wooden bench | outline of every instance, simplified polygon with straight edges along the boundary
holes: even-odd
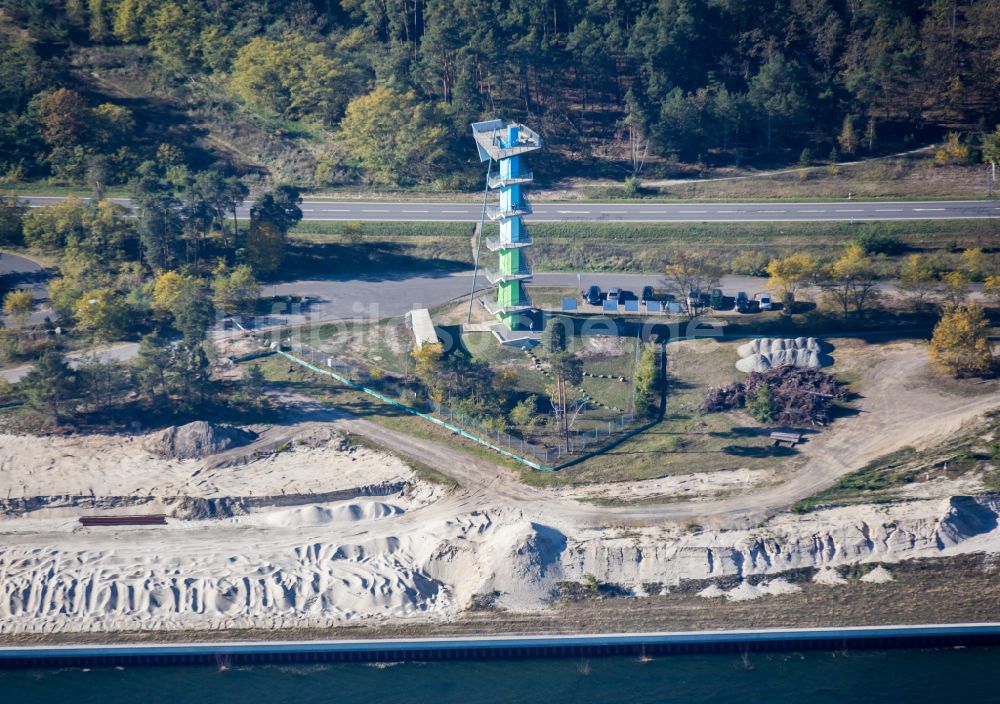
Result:
[[[801,441],[802,435],[799,433],[790,433],[778,431],[770,433],[770,437],[772,446],[787,447],[793,447]]]
[[[166,516],[163,514],[154,514],[150,515],[124,515],[90,516],[80,517],[79,522],[85,527],[108,526],[126,526],[149,525],[166,525]]]

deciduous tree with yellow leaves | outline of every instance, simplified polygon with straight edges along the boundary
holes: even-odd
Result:
[[[885,269],[884,258],[880,255],[869,255],[859,244],[852,244],[839,259],[821,273],[821,285],[829,298],[842,312],[845,318],[852,312],[859,316],[878,299],[879,291],[878,281]]]
[[[799,252],[780,259],[774,259],[767,265],[767,272],[770,277],[768,287],[778,292],[783,301],[793,301],[800,288],[814,278],[818,265],[814,257],[808,254]]]
[[[975,376],[989,373],[993,364],[993,359],[986,333],[989,324],[980,305],[973,303],[948,307],[935,327],[930,345],[930,356],[938,367],[955,376]]]

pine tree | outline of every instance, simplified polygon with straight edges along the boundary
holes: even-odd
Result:
[[[29,407],[41,413],[47,414],[54,423],[58,424],[72,408],[77,390],[77,379],[62,353],[50,346],[42,354],[18,385],[27,398]]]

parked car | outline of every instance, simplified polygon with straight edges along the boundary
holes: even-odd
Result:
[[[692,310],[701,306],[701,290],[693,289],[688,292],[686,300],[686,304],[689,310]]]
[[[716,288],[710,292],[710,305],[713,310],[721,310],[722,308],[724,299],[722,289]]]
[[[621,299],[622,295],[622,290],[616,287],[609,289],[607,296],[607,301],[613,301],[617,303]]]
[[[747,293],[741,291],[737,293],[735,300],[734,309],[738,312],[748,312],[750,308],[750,302]]]
[[[647,286],[649,285],[643,287],[641,295],[641,300],[644,302],[648,301],[655,300],[655,295],[653,286]]]
[[[602,298],[602,292],[599,286],[591,285],[584,296],[587,303],[591,305],[600,305]]]
[[[772,310],[773,305],[772,300],[770,294],[761,294],[758,299],[759,305],[760,310],[765,311]]]

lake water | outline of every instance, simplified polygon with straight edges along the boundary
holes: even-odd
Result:
[[[632,658],[555,659],[392,664],[386,665],[339,664],[235,667],[221,673],[214,667],[147,667],[0,671],[0,702],[34,704],[134,703],[159,704],[334,703],[338,704],[451,703],[499,704],[529,702],[585,704],[611,702],[630,703],[749,704],[878,702],[884,704],[1000,702],[1000,648],[962,648],[954,649],[750,654],[746,659],[733,655],[661,656],[645,662]]]

